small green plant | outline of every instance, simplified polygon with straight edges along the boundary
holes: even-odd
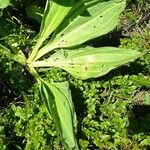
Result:
[[[40,31],[34,38],[30,45],[31,53],[26,57],[21,48],[17,49],[15,43],[6,43],[0,46],[0,51],[4,54],[20,64],[34,77],[38,84],[41,96],[42,99],[47,109],[49,116],[53,119],[56,129],[62,138],[66,149],[78,149],[78,147],[75,136],[76,124],[77,124],[75,111],[73,105],[68,81],[56,83],[54,82],[49,82],[43,79],[38,72],[40,68],[44,68],[55,67],[63,69],[75,77],[84,80],[90,78],[94,78],[105,75],[107,73],[111,70],[126,63],[134,60],[142,55],[141,53],[134,50],[122,49],[121,48],[107,47],[96,48],[86,45],[85,42],[102,35],[106,34],[114,28],[117,24],[120,13],[125,9],[125,0],[81,0],[83,1],[65,0],[61,1],[55,0],[47,0],[44,12],[42,15],[42,19]],[[0,6],[4,8],[9,4]],[[5,3],[5,0],[1,1]]]

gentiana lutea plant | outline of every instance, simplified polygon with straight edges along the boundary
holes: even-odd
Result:
[[[41,16],[42,16],[42,20],[40,30],[36,37],[36,41],[28,58],[27,59],[21,50],[17,54],[12,53],[9,49],[1,45],[0,49],[28,70],[30,74],[34,76],[39,85],[39,88],[42,99],[47,109],[48,114],[52,118],[59,135],[61,135],[66,149],[73,149],[78,150],[78,145],[75,136],[76,124],[77,124],[75,112],[71,97],[71,93],[69,89],[69,85],[68,81],[57,83],[50,83],[41,78],[36,68],[55,67],[61,68],[69,73],[73,76],[80,79],[84,80],[90,78],[94,78],[105,75],[107,73],[111,70],[126,63],[134,60],[142,55],[141,53],[134,50],[125,49],[110,47],[104,47],[96,48],[83,44],[87,41],[92,39],[103,35],[109,32],[114,29],[117,24],[120,13],[124,10],[125,6],[125,0],[81,0],[77,1],[73,0],[47,0],[44,12]],[[55,53],[50,53],[53,51]]]

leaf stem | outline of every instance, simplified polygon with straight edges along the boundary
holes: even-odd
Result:
[[[43,40],[42,39],[38,39],[38,40],[35,46],[34,47],[34,48],[29,57],[27,61],[28,61],[28,63],[32,62],[36,56],[38,52],[38,51],[41,46],[43,42]]]
[[[47,45],[45,46],[39,50],[35,58],[34,57],[34,61],[38,60],[40,58],[51,51],[57,48],[55,45],[50,45],[52,46],[49,45]]]
[[[30,64],[34,67],[59,67],[60,65],[61,64],[54,62],[56,61],[35,61],[37,62],[33,62]]]
[[[40,77],[36,70],[35,69],[32,65],[27,65],[26,69],[28,70],[31,75],[35,78],[38,83],[40,83],[41,78]]]
[[[19,53],[15,54],[11,53],[11,51],[7,48],[4,46],[0,44],[0,52],[5,56],[15,61],[24,66],[26,65],[26,58],[23,53]],[[21,49],[20,51],[22,52]]]

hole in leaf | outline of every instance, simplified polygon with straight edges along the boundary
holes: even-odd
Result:
[[[115,3],[119,3],[123,0],[120,0]]]
[[[74,63],[69,63],[69,65],[74,65]]]
[[[60,58],[56,58],[56,59],[53,60],[55,61],[60,60],[58,59]]]

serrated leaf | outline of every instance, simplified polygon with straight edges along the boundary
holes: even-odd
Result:
[[[92,78],[98,77],[104,75],[110,71],[111,70],[126,63],[134,60],[142,55],[141,53],[133,50],[121,49],[122,48],[106,47],[98,48],[86,47],[88,48],[83,48],[75,50],[69,51],[70,50],[65,50],[66,55],[64,56],[62,52],[63,51],[58,51],[57,54],[53,54],[56,56],[53,56],[46,60],[34,62],[31,64],[35,67],[44,67],[53,66],[61,68],[65,70],[75,77],[83,79]]]
[[[69,87],[68,82],[58,83],[49,83],[42,80],[40,84],[40,91],[45,104],[47,108],[48,112],[52,118],[56,127],[57,131],[62,135],[63,139],[67,145],[68,148],[71,149],[75,148],[78,149],[78,147],[76,143],[74,132],[75,120],[74,121],[75,113],[73,108],[73,104],[71,99]]]
[[[0,9],[4,9],[5,8],[10,4],[10,0],[0,0]]]
[[[102,1],[98,1],[98,2],[94,0],[86,3],[81,7],[80,4],[75,10],[80,12],[81,14],[74,15],[69,17],[70,22],[67,24],[64,23],[62,27],[56,31],[55,35],[49,43],[39,51],[38,56],[37,55],[36,60],[48,52],[52,49],[66,47],[70,47],[78,45],[83,43],[89,40],[105,34],[112,30],[117,24],[120,13],[124,10],[125,6],[125,0],[118,0]]]

